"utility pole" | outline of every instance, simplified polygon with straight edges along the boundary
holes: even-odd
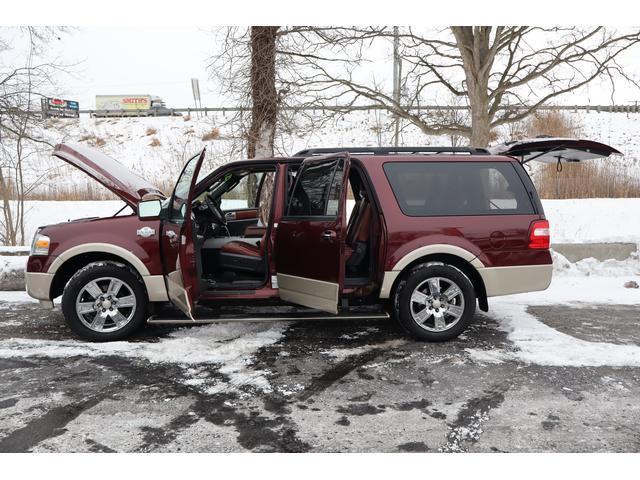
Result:
[[[398,105],[400,104],[401,96],[401,85],[402,65],[399,50],[399,26],[393,26],[393,38],[394,36],[393,45],[393,96],[394,102]],[[398,115],[394,114],[394,146],[398,148],[399,144],[400,124],[400,119]]]

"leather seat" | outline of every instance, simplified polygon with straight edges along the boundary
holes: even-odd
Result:
[[[365,192],[361,192],[349,222],[347,230],[346,240],[346,244],[349,250],[348,258],[346,264],[347,272],[354,272],[358,270],[367,256],[367,251],[369,247],[369,240],[373,213],[371,205],[364,193]]]
[[[221,253],[226,253],[236,255],[241,255],[258,258],[262,258],[262,250],[261,246],[256,245],[241,241],[233,241],[225,244],[220,248]],[[261,239],[260,244],[263,243]]]

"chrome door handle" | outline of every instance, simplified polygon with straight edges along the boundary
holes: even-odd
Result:
[[[328,231],[324,231],[321,235],[321,239],[325,241],[331,241],[336,238],[336,233],[335,231],[327,230]]]
[[[229,220],[235,220],[236,218],[236,212],[228,212],[225,214],[225,218]]]

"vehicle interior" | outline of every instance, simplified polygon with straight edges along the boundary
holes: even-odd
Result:
[[[259,287],[266,282],[268,261],[265,251],[276,173],[274,167],[255,167],[237,169],[216,180],[210,187],[196,198],[193,205],[196,255],[202,288],[206,290],[225,289],[251,289]]]
[[[371,253],[377,251],[379,240],[375,234],[378,230],[375,212],[375,205],[372,201],[372,192],[363,172],[357,164],[353,163],[349,171],[348,188],[348,198],[353,198],[355,203],[348,217],[347,228],[345,238],[346,257],[345,272],[345,286],[350,287],[365,286],[373,281],[373,273],[375,269],[375,256]]]
[[[217,180],[194,200],[193,209],[196,257],[202,290],[237,290],[256,289],[265,284],[268,276],[268,258],[266,250],[274,192],[276,171],[274,167],[255,166],[236,169]],[[348,219],[345,240],[345,287],[362,287],[372,282],[375,258],[379,240],[374,233],[378,231],[374,205],[371,201],[372,193],[360,167],[355,165],[350,170],[348,182],[349,188],[348,205],[354,204],[352,210],[347,210]],[[299,164],[288,164],[287,169],[287,202],[294,186]]]

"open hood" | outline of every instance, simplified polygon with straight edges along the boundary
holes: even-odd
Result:
[[[137,205],[144,195],[151,194],[166,197],[163,193],[155,186],[143,178],[133,173],[126,167],[114,159],[96,150],[77,143],[64,143],[56,146],[52,155],[76,167],[96,180],[118,196],[135,210]]]
[[[622,154],[618,150],[608,145],[593,141],[580,139],[545,137],[510,142],[492,147],[488,149],[491,154],[512,156],[518,158],[523,164],[533,160],[548,163],[580,162],[586,160],[601,158],[605,158],[613,154]]]

